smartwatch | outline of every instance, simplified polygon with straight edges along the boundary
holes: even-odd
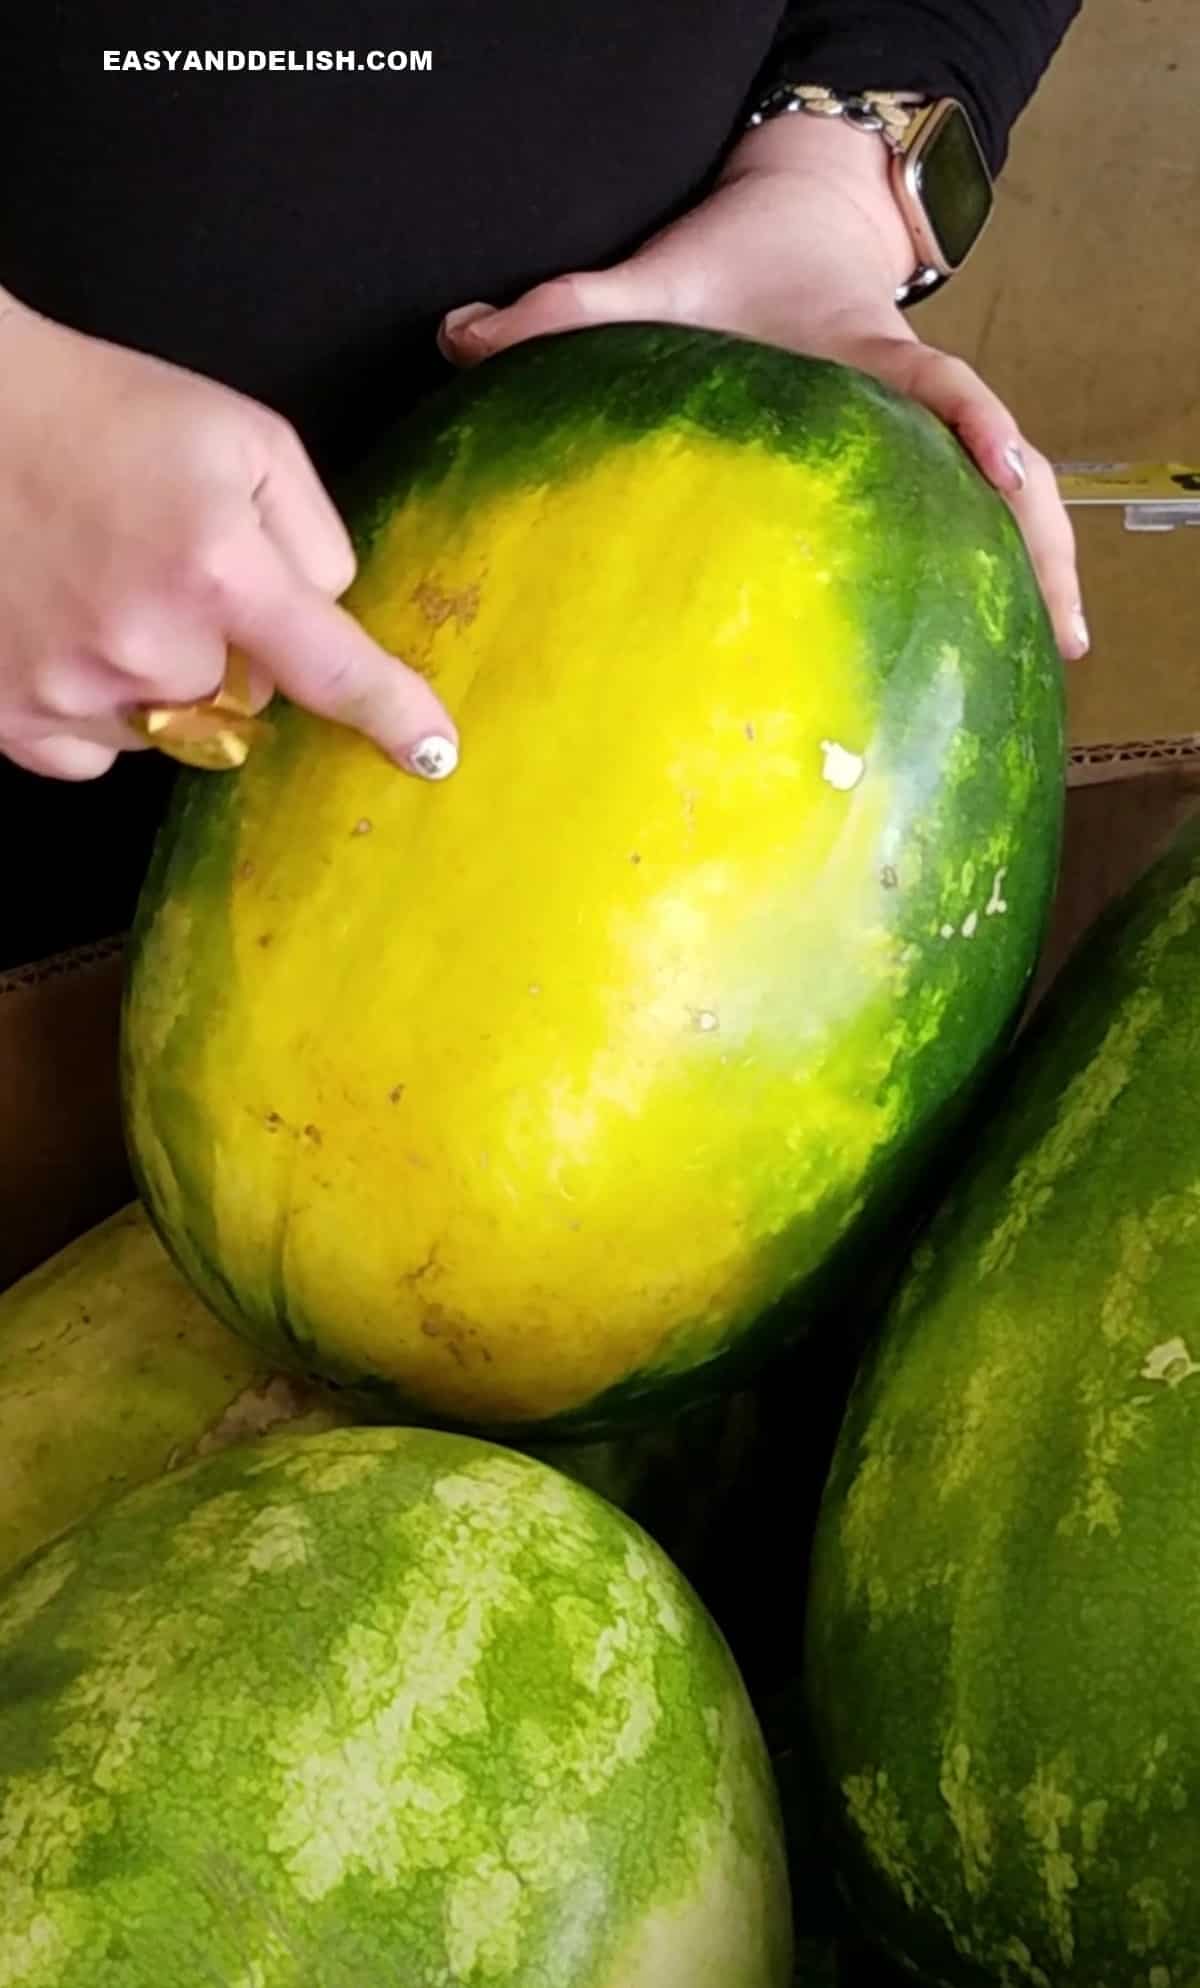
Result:
[[[896,292],[896,302],[903,307],[931,294],[963,265],[983,230],[994,205],[993,183],[976,133],[965,107],[953,97],[933,98],[919,93],[866,90],[844,94],[818,85],[783,84],[770,91],[750,116],[747,128],[755,128],[776,116],[797,113],[840,118],[859,131],[880,137],[889,149],[891,186],[914,242],[914,273]]]

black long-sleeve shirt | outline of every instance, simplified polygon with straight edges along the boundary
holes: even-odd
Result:
[[[850,87],[921,88],[960,96],[973,114],[992,167],[1002,164],[1010,129],[1053,53],[1080,0],[608,0],[606,6],[564,7],[559,0],[165,0],[91,0],[86,12],[56,1],[27,11],[0,64],[0,284],[56,319],[195,368],[268,402],[295,421],[322,471],[334,477],[378,428],[444,373],[432,336],[444,310],[479,298],[499,304],[553,273],[614,261],[701,196],[757,93],[781,78]],[[123,923],[146,837],[144,795],[162,788],[164,765],[143,755],[87,792],[33,780],[0,763],[0,834],[27,849],[73,827],[70,857],[44,858],[21,911],[7,882],[0,900],[0,964]],[[406,67],[218,70],[183,67],[188,51],[313,53],[404,54]],[[149,66],[151,51],[179,51],[177,66]]]

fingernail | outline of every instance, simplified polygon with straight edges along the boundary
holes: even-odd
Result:
[[[1080,653],[1084,653],[1090,648],[1090,636],[1087,621],[1081,606],[1077,606],[1073,611],[1071,619],[1073,632],[1079,645]]]
[[[483,302],[474,302],[455,309],[445,314],[439,329],[439,338],[454,337],[481,319],[496,314],[496,307]]]
[[[456,769],[459,757],[457,748],[452,740],[440,735],[430,735],[420,741],[410,749],[407,758],[409,769],[428,781],[439,781],[448,778]]]
[[[1023,490],[1028,479],[1023,451],[1018,443],[1012,442],[1005,448],[1003,459],[1016,481],[1018,489]]]

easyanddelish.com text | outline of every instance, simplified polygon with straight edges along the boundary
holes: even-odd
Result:
[[[155,71],[221,73],[280,71],[304,73],[325,72],[429,72],[433,65],[433,50],[370,50],[363,53],[353,50],[237,49],[211,50],[183,49],[107,50],[102,51],[104,70],[119,72],[151,72]]]

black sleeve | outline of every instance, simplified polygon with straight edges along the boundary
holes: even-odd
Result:
[[[838,90],[868,88],[925,91],[959,98],[970,113],[993,173],[1004,164],[1011,128],[1036,89],[1082,0],[794,0],[785,9],[779,34],[756,87],[761,91],[785,81],[822,84]]]

